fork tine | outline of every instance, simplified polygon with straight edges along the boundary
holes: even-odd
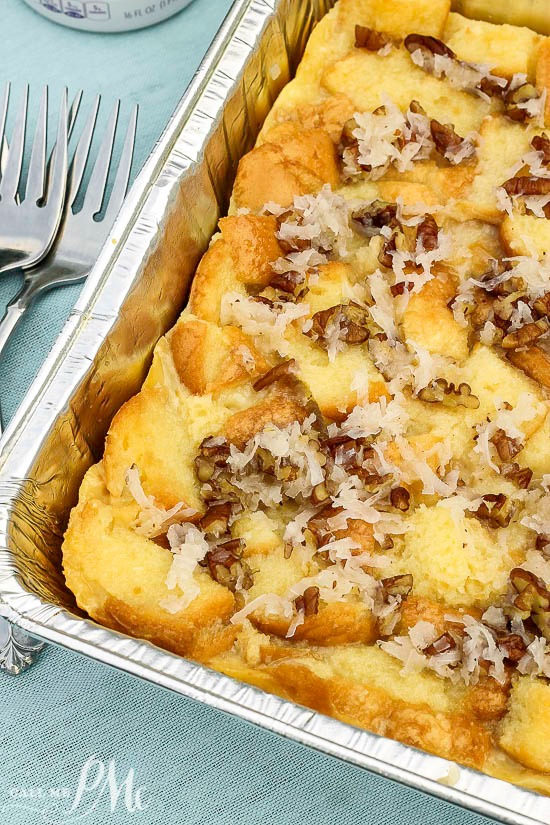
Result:
[[[68,137],[71,137],[76,119],[79,109],[82,98],[83,92],[81,89],[76,94],[69,110]]]
[[[106,131],[98,151],[97,157],[88,183],[82,209],[92,216],[101,210],[111,161],[118,117],[120,102],[118,100],[114,106],[108,122]]]
[[[125,197],[127,190],[131,169],[133,157],[138,113],[138,105],[136,104],[133,108],[124,141],[117,171],[105,216],[105,220],[113,221],[116,216]]]
[[[47,206],[59,210],[59,219],[61,219],[61,208],[65,195],[67,183],[68,151],[68,112],[67,89],[65,88],[62,95],[56,139],[55,148],[52,154],[50,174],[48,183],[47,196]]]
[[[98,109],[101,101],[101,96],[97,95],[74,153],[71,169],[71,175],[69,191],[67,199],[68,207],[72,206],[79,190],[89,153],[97,116]]]
[[[34,202],[40,201],[44,193],[46,161],[47,121],[48,101],[48,87],[44,86],[35,132],[28,172],[25,198],[29,198]]]
[[[23,101],[14,127],[13,138],[11,143],[5,172],[0,184],[0,198],[10,198],[14,199],[17,193],[21,171],[25,140],[27,114],[28,96],[29,88],[27,83],[23,97]]]
[[[5,87],[3,99],[0,109],[0,143],[1,147],[0,152],[0,169],[2,176],[4,173],[7,162],[7,158],[8,144],[5,135],[5,130],[8,106],[11,87],[11,83],[7,82]]]

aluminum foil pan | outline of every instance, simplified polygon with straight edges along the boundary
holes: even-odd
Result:
[[[298,63],[311,29],[332,4],[329,0],[236,0],[205,60],[137,180],[75,308],[15,418],[5,433],[0,461],[0,613],[32,635],[69,648],[388,777],[505,822],[524,825],[550,822],[550,799],[464,769],[455,770],[447,761],[326,717],[161,650],[150,644],[101,627],[83,616],[64,584],[60,562],[60,545],[69,512],[86,469],[100,457],[107,428],[118,407],[141,387],[156,340],[171,326],[184,302],[187,286],[227,201],[237,162],[252,145],[267,111]]]

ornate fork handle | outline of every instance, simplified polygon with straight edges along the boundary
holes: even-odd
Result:
[[[18,675],[30,666],[45,646],[44,642],[34,639],[21,629],[0,617],[0,670],[12,675]]]

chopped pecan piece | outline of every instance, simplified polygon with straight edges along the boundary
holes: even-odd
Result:
[[[361,234],[367,237],[372,237],[380,234],[380,230],[384,227],[394,228],[399,225],[396,218],[397,208],[396,204],[387,202],[380,200],[375,200],[370,203],[363,205],[352,213],[352,226]]]
[[[431,214],[426,214],[418,226],[417,231],[417,243],[419,243],[424,251],[432,251],[438,247],[438,240],[439,228],[434,218]]]
[[[423,115],[425,117],[428,115],[422,105],[416,100],[412,100],[409,105],[409,109],[412,113],[417,114]]]
[[[521,468],[517,463],[513,463],[510,465],[503,468],[503,475],[514,483],[521,489],[527,489],[529,486],[534,472],[528,467]]]
[[[515,349],[528,346],[550,330],[550,326],[546,318],[542,318],[533,323],[528,323],[516,330],[504,336],[502,340],[501,344],[504,349]]]
[[[507,351],[506,356],[511,363],[543,386],[550,388],[550,358],[545,351],[535,345],[530,347],[526,350],[511,350]]]
[[[483,77],[478,84],[478,88],[484,93],[489,96],[504,99],[509,86],[509,81],[503,81],[503,79],[495,76],[491,76],[487,77]]]
[[[537,312],[546,317],[550,317],[550,292],[547,292],[542,296],[536,299],[533,303],[533,309]]]
[[[340,512],[329,505],[320,511],[309,520],[307,526],[314,539],[316,545],[319,549],[332,540],[333,534],[328,524],[328,519]]]
[[[546,639],[550,641],[550,594],[544,582],[532,573],[522,568],[514,568],[510,574],[511,584],[518,594],[513,600],[513,604],[520,612],[523,618],[530,618]]]
[[[393,257],[392,253],[396,251],[396,245],[397,237],[395,232],[389,239],[385,240],[378,255],[378,260],[380,265],[388,269],[392,269],[393,265]]]
[[[410,281],[406,282],[402,281],[395,284],[390,287],[390,292],[393,297],[396,297],[402,295],[407,291],[409,291],[413,288],[414,284]]]
[[[410,493],[406,488],[399,486],[392,489],[390,493],[390,501],[393,507],[403,512],[408,511],[410,504]]]
[[[527,108],[520,104],[525,104],[532,100],[537,100],[540,96],[538,90],[530,83],[525,83],[517,88],[507,92],[504,99],[506,116],[515,121],[522,122],[529,120],[531,116]]]
[[[479,519],[487,522],[490,526],[495,528],[508,526],[511,520],[514,510],[513,504],[506,495],[500,493],[498,494],[487,494],[483,496],[483,500],[479,507],[474,514]]]
[[[421,651],[427,656],[436,656],[450,651],[456,648],[456,642],[452,635],[448,632],[445,632],[437,638],[430,644]]]
[[[319,505],[329,500],[330,495],[327,487],[326,482],[321,482],[314,487],[312,492],[311,499],[314,505]]]
[[[452,124],[443,124],[433,118],[430,122],[430,130],[435,146],[437,152],[451,162],[455,162],[453,157],[467,145],[468,149],[468,153],[464,157],[474,154],[474,145],[456,133]]]
[[[312,317],[312,326],[307,334],[311,336],[315,335],[320,343],[326,344],[328,338],[327,329],[333,325],[338,325],[338,338],[349,344],[359,344],[365,342],[369,336],[369,315],[367,310],[354,302],[338,305],[316,312]]]
[[[542,163],[546,166],[550,165],[550,140],[546,134],[534,136],[531,141],[531,145],[534,150],[540,152],[542,155]]]
[[[452,382],[450,384],[446,379],[440,378],[434,380],[426,387],[419,391],[418,398],[423,401],[430,403],[441,403],[445,406],[452,407],[462,406],[476,410],[479,406],[479,400],[476,396],[472,394],[471,387],[466,383],[460,383],[457,388]]]
[[[265,373],[256,380],[253,385],[254,390],[259,391],[282,379],[286,378],[290,375],[295,375],[296,371],[296,360],[291,358],[283,361]]]
[[[253,583],[252,572],[247,564],[241,558],[244,542],[240,539],[233,539],[219,545],[206,553],[203,565],[207,566],[211,576],[216,581],[234,592],[237,588],[243,590],[249,589]]]
[[[282,273],[275,273],[271,279],[269,286],[276,290],[279,290],[296,298],[300,298],[304,296],[307,291],[306,278],[304,272],[290,271]]]
[[[384,589],[386,596],[398,596],[405,598],[408,596],[413,586],[413,578],[412,574],[404,574],[382,579],[381,584]]]
[[[346,435],[340,435],[327,439],[326,444],[335,463],[336,464],[343,467],[356,467],[360,465],[361,445],[357,440],[353,439]]]
[[[204,439],[199,448],[199,454],[195,459],[195,466],[198,479],[203,483],[209,481],[215,473],[217,467],[224,467],[230,454],[230,447],[228,442],[222,437],[213,437],[211,436]]]
[[[504,462],[509,462],[522,450],[522,445],[520,440],[509,437],[503,429],[498,428],[490,440],[492,442],[496,449],[500,459]]]
[[[306,589],[302,595],[297,597],[294,601],[295,606],[297,611],[303,611],[306,618],[317,614],[319,607],[319,598],[320,592],[318,587],[314,586],[311,586]]]
[[[360,25],[355,25],[355,47],[360,48],[364,48],[370,51],[376,52],[393,42],[392,37],[385,32],[379,31]]]
[[[294,252],[303,251],[311,247],[311,241],[306,238],[293,237],[291,238],[278,238],[278,242],[281,249],[286,254]]]
[[[221,503],[215,503],[211,505],[201,519],[199,523],[200,528],[207,534],[219,538],[227,532],[229,523],[229,519],[231,515],[231,505],[228,501]]]
[[[353,133],[357,128],[357,123],[354,118],[350,118],[344,123],[339,141],[341,149],[357,148],[357,139]]]
[[[532,176],[511,177],[501,185],[509,196],[521,196],[544,195],[550,193],[550,178],[544,178]]]
[[[517,664],[526,653],[527,647],[521,636],[517,634],[509,634],[497,640],[500,648],[504,653],[506,658],[507,659],[514,664]]]
[[[430,36],[418,34],[410,34],[405,39],[404,44],[409,53],[413,54],[415,51],[420,50],[424,56],[428,56],[439,55],[451,58],[457,58],[455,54],[447,45],[437,38]]]

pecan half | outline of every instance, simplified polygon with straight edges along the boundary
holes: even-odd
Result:
[[[254,390],[259,391],[274,383],[296,373],[296,360],[292,358],[283,361],[265,373],[256,380],[253,385]]]
[[[375,52],[383,48],[387,45],[393,42],[393,38],[388,33],[376,30],[360,25],[355,25],[355,48],[363,48]]]
[[[501,344],[504,349],[515,349],[528,346],[533,343],[550,329],[549,321],[545,318],[542,318],[534,322],[528,323],[516,330],[504,336],[502,340]]]
[[[504,182],[502,186],[508,195],[513,196],[521,196],[544,195],[550,193],[550,178],[544,178],[532,176],[523,176],[519,177],[514,177]]]
[[[417,227],[417,243],[420,243],[424,251],[432,251],[438,247],[438,240],[439,228],[434,218],[431,214],[426,214]]]
[[[477,409],[480,403],[478,398],[472,394],[471,387],[466,383],[462,383],[457,386],[442,378],[435,379],[426,387],[419,391],[418,398],[423,401],[430,403],[440,403],[444,406],[453,407],[462,406],[473,409]]]
[[[319,609],[319,600],[320,592],[318,586],[311,586],[306,589],[302,595],[297,597],[294,601],[295,607],[298,612],[303,611],[306,618],[317,614]]]
[[[452,635],[448,632],[445,632],[437,638],[430,644],[423,648],[422,652],[427,656],[436,656],[450,651],[456,648],[456,642]]]
[[[514,513],[514,508],[512,503],[506,495],[501,494],[487,494],[483,496],[482,502],[474,513],[477,518],[488,523],[492,527],[496,528],[508,526]]]
[[[545,351],[535,345],[525,350],[508,350],[505,355],[511,363],[543,386],[550,388],[550,358]]]

